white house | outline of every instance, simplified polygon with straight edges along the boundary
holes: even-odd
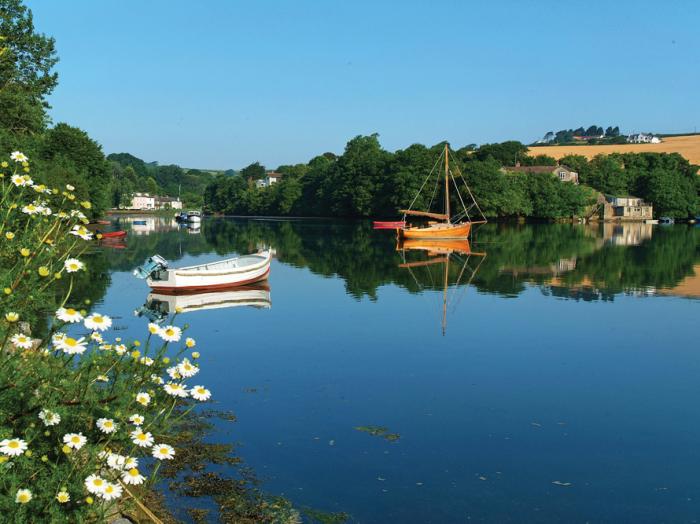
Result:
[[[277,182],[284,176],[280,173],[274,172],[267,172],[265,178],[256,181],[256,185],[258,188],[269,187]]]
[[[131,204],[131,209],[148,210],[155,209],[155,197],[151,196],[147,193],[134,193]]]
[[[641,133],[636,134],[632,134],[627,137],[627,143],[660,143],[661,139],[658,137],[651,134]]]
[[[164,196],[164,197],[153,195],[146,193],[135,193],[132,198],[131,209],[144,210],[167,209],[182,209],[182,202],[177,198]]]

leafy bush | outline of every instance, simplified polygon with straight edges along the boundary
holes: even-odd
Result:
[[[80,257],[93,238],[82,210],[91,209],[90,201],[77,201],[72,185],[62,189],[46,187],[31,180],[29,161],[21,152],[13,152],[9,161],[0,162],[1,183],[0,204],[0,285],[2,289],[2,319],[0,323],[0,509],[6,522],[94,522],[134,504],[157,479],[161,461],[178,459],[178,451],[171,446],[177,441],[177,427],[198,401],[206,401],[212,395],[205,387],[185,385],[185,380],[197,375],[196,351],[184,356],[196,343],[190,338],[184,339],[182,329],[172,324],[162,327],[150,323],[144,342],[108,338],[112,320],[101,312],[89,313],[70,301],[76,277],[86,269]],[[48,327],[40,334],[33,328],[49,315]]]

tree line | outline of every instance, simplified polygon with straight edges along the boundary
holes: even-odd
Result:
[[[462,174],[487,217],[530,217],[548,219],[580,216],[595,202],[597,193],[639,196],[652,203],[657,214],[685,218],[697,212],[698,188],[697,168],[678,154],[643,153],[599,156],[589,161],[583,156],[571,155],[561,159],[559,163],[579,172],[581,184],[561,183],[554,174],[510,172],[508,168],[516,165],[558,165],[555,159],[544,155],[528,156],[528,148],[516,140],[476,148],[472,145],[457,149],[453,154],[460,164]],[[442,150],[444,142],[430,147],[419,144],[394,152],[383,150],[376,135],[351,138],[342,154],[324,153],[303,164],[279,166],[276,170],[284,175],[281,181],[268,188],[257,188],[255,177],[239,175],[215,178],[204,192],[204,204],[206,212],[229,215],[372,217],[394,217],[413,200]],[[431,196],[429,191],[421,194],[413,207],[425,210]],[[460,197],[453,194],[455,206]]]

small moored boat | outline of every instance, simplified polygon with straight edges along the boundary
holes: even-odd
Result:
[[[134,275],[140,278],[144,278],[154,292],[163,293],[197,292],[224,289],[251,284],[266,279],[270,273],[271,252],[267,250],[253,254],[245,255],[219,261],[180,268],[168,268],[167,261],[158,255],[151,256],[141,267],[134,270]]]
[[[119,231],[103,232],[100,233],[103,239],[118,238],[122,238],[127,236],[127,232],[122,230]]]
[[[187,222],[193,223],[197,223],[201,222],[201,215],[200,211],[188,211],[187,214]]]
[[[396,229],[405,227],[406,223],[405,221],[373,221],[373,229]]]

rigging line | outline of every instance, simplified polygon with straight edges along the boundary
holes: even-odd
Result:
[[[466,179],[460,169],[458,164],[456,164],[456,167],[459,173],[460,177],[463,181],[466,188],[473,202],[476,206],[480,214],[484,221],[487,221],[486,217],[477,202],[466,181]]]
[[[471,220],[468,210],[465,204],[458,186],[451,170],[450,169],[449,173],[454,185],[457,190],[456,192],[457,192],[459,199],[463,207],[465,215]]]
[[[418,192],[411,203],[408,209],[411,210],[413,206],[421,192],[422,192],[423,188],[432,175],[442,156],[442,154],[436,161],[433,167],[426,178],[425,179]],[[404,220],[406,215],[404,213]]]

